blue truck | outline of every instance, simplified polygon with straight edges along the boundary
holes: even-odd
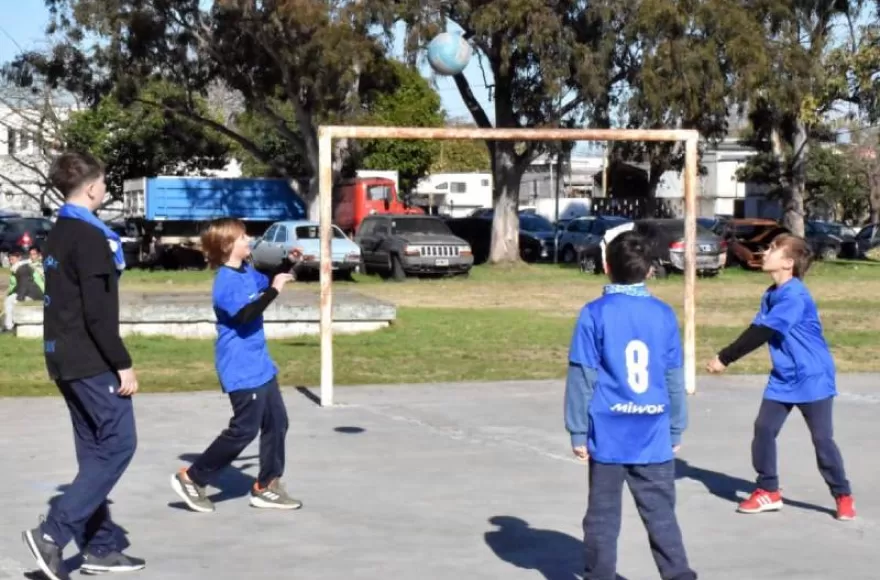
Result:
[[[137,256],[138,265],[163,268],[201,267],[200,234],[206,222],[219,217],[237,217],[245,222],[249,235],[260,235],[275,221],[305,219],[308,215],[307,206],[287,179],[192,177],[159,176],[126,180],[123,187],[123,216],[131,234],[137,241],[137,249],[126,254]]]

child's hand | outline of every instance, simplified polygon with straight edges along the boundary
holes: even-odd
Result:
[[[280,273],[275,276],[272,282],[272,287],[276,289],[280,293],[283,289],[286,283],[290,282],[294,279],[293,275],[289,273]]]
[[[727,368],[720,360],[716,355],[707,365],[706,369],[708,372],[716,374],[719,373],[723,373]]]
[[[677,454],[679,451],[681,447],[681,445],[674,445],[672,448],[674,454]]]
[[[581,446],[579,447],[574,447],[572,450],[574,455],[580,460],[584,461],[588,459],[589,457],[586,446]]]

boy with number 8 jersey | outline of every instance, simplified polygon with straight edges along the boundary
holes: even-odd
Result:
[[[603,296],[585,305],[577,321],[570,346],[565,398],[565,421],[575,456],[589,462],[589,493],[587,513],[583,521],[585,550],[585,580],[612,580],[616,579],[617,543],[621,525],[623,483],[628,485],[648,534],[653,555],[662,580],[694,580],[698,575],[690,568],[675,512],[675,455],[687,423],[687,416],[680,334],[674,310],[648,292],[644,284],[651,268],[645,241],[634,231],[618,235],[607,247],[605,270],[612,282],[604,288]]]

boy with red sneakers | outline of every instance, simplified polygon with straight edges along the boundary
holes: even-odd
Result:
[[[805,241],[799,237],[784,235],[776,237],[764,256],[762,269],[769,274],[775,283],[764,293],[758,315],[738,339],[722,350],[707,366],[708,372],[721,373],[730,364],[768,342],[773,366],[754,428],[752,447],[752,461],[757,474],[757,489],[737,507],[739,512],[750,514],[781,510],[783,501],[778,482],[776,450],[776,439],[790,411],[796,406],[803,416],[811,433],[819,469],[837,503],[836,517],[839,521],[855,519],[855,508],[840,452],[833,438],[832,403],[836,395],[835,364],[824,337],[816,305],[802,280],[810,264],[810,251]]]

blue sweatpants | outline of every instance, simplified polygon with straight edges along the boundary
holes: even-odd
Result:
[[[230,392],[229,397],[234,412],[228,426],[193,463],[188,470],[188,477],[198,485],[206,486],[217,473],[232,463],[259,434],[260,438],[259,449],[260,469],[257,479],[259,486],[264,487],[283,475],[285,464],[285,442],[289,424],[285,405],[276,377],[256,389],[247,389]]]
[[[625,481],[633,496],[640,516],[647,530],[653,557],[663,580],[695,580],[697,575],[689,566],[680,530],[675,513],[675,474],[674,461],[657,464],[640,465],[602,464],[591,459],[589,465],[589,496],[587,512],[583,522],[585,551],[585,569],[584,580],[616,580],[617,544],[621,527],[623,486]]]
[[[136,449],[137,439],[132,399],[118,395],[119,382],[115,373],[108,372],[93,377],[56,383],[68,407],[72,422],[78,469],[76,477],[50,509],[41,531],[62,548],[72,540],[76,541],[80,549],[100,557],[112,551],[122,550],[125,546],[122,530],[112,521],[107,503],[108,496],[131,462]]]
[[[776,439],[792,409],[797,406],[804,418],[810,432],[815,451],[815,457],[820,472],[834,497],[851,494],[850,483],[846,476],[842,457],[833,435],[833,396],[816,402],[798,404],[784,403],[763,399],[754,426],[754,436],[752,444],[752,454],[753,466],[758,475],[757,480],[758,487],[767,491],[776,492],[779,488],[779,479],[777,469],[777,452]]]

